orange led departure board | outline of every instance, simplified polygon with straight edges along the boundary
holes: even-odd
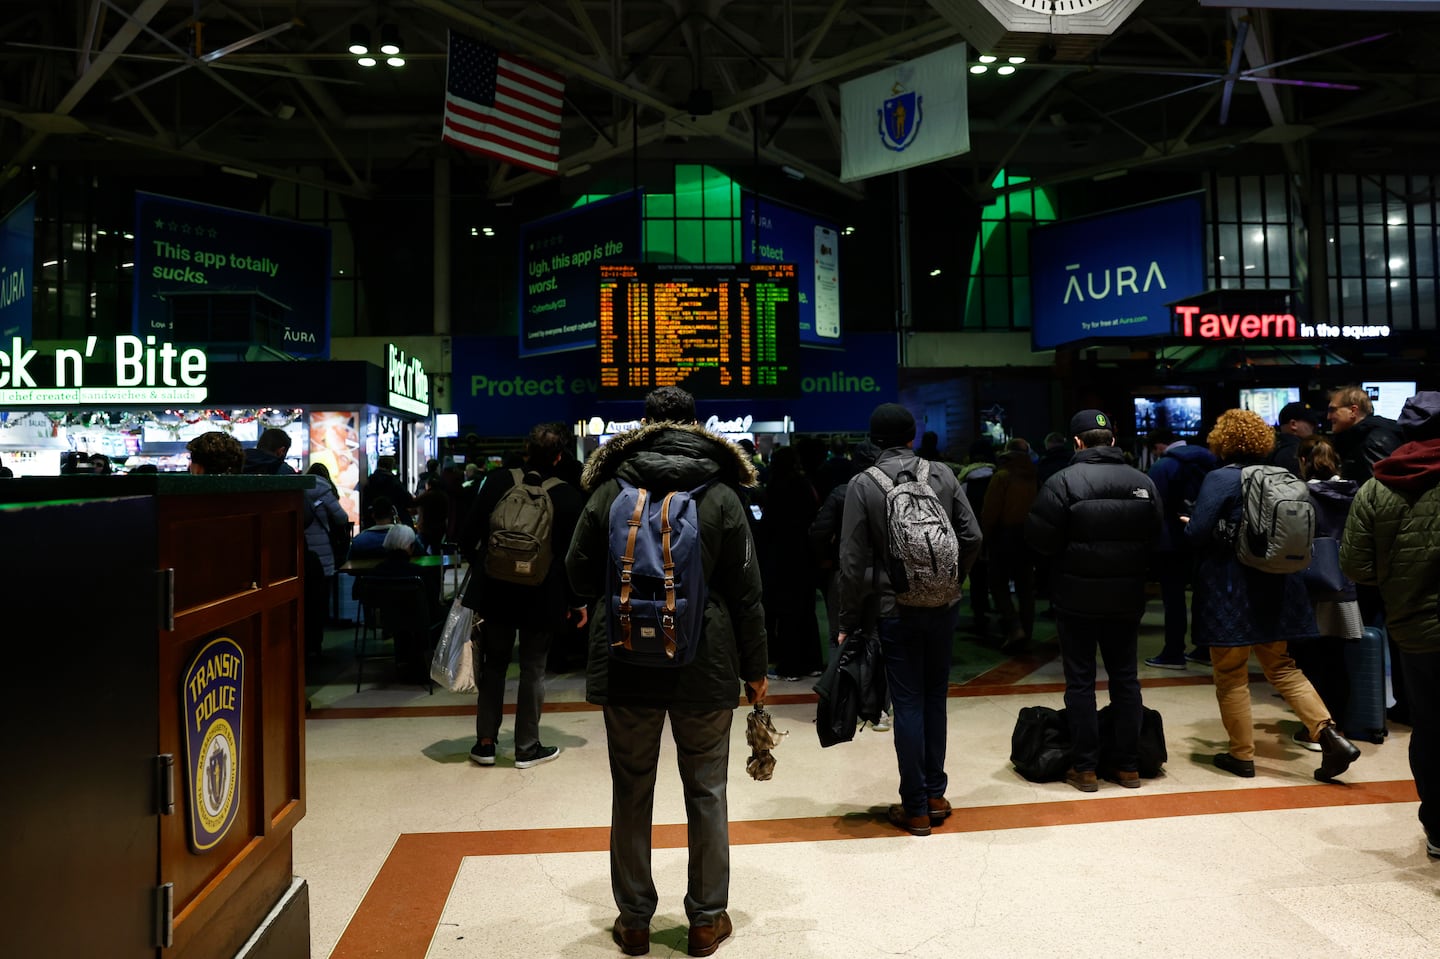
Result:
[[[656,386],[680,386],[699,398],[781,397],[798,393],[798,283],[794,264],[759,263],[731,265],[653,264],[600,266],[599,329],[599,391],[602,398],[640,398]]]

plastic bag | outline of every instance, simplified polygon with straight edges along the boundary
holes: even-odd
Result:
[[[431,680],[453,692],[476,692],[472,631],[477,622],[473,611],[462,604],[469,578],[469,571],[456,594],[436,646],[430,669]]]

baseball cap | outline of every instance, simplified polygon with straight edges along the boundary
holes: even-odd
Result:
[[[1294,419],[1299,419],[1309,422],[1313,426],[1320,426],[1320,415],[1318,411],[1311,408],[1306,404],[1301,402],[1291,402],[1282,407],[1278,415],[1277,425],[1282,425]]]
[[[1077,413],[1071,418],[1069,431],[1072,436],[1077,436],[1088,431],[1100,429],[1114,431],[1113,421],[1102,411],[1094,409],[1087,409]]]

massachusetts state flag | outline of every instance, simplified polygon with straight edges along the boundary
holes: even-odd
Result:
[[[562,77],[457,33],[449,33],[447,75],[442,141],[473,152],[495,157],[509,163],[552,175],[558,172],[559,141],[564,84]]]

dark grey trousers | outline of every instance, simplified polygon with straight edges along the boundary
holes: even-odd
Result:
[[[646,928],[657,909],[658,898],[651,869],[653,803],[662,730],[667,712],[677,750],[677,763],[684,793],[688,827],[688,886],[684,904],[690,925],[711,925],[728,904],[729,862],[727,784],[730,732],[734,711],[688,712],[654,708],[605,706],[604,711],[613,788],[610,856],[612,889],[622,922],[628,928]]]
[[[516,640],[517,630],[488,623],[482,624],[476,665],[477,705],[477,743],[485,739],[497,740],[502,717],[505,681]],[[539,721],[543,706],[546,665],[552,637],[550,633],[519,629],[518,633],[520,669],[518,684],[514,742],[517,752],[533,749],[539,742]]]

